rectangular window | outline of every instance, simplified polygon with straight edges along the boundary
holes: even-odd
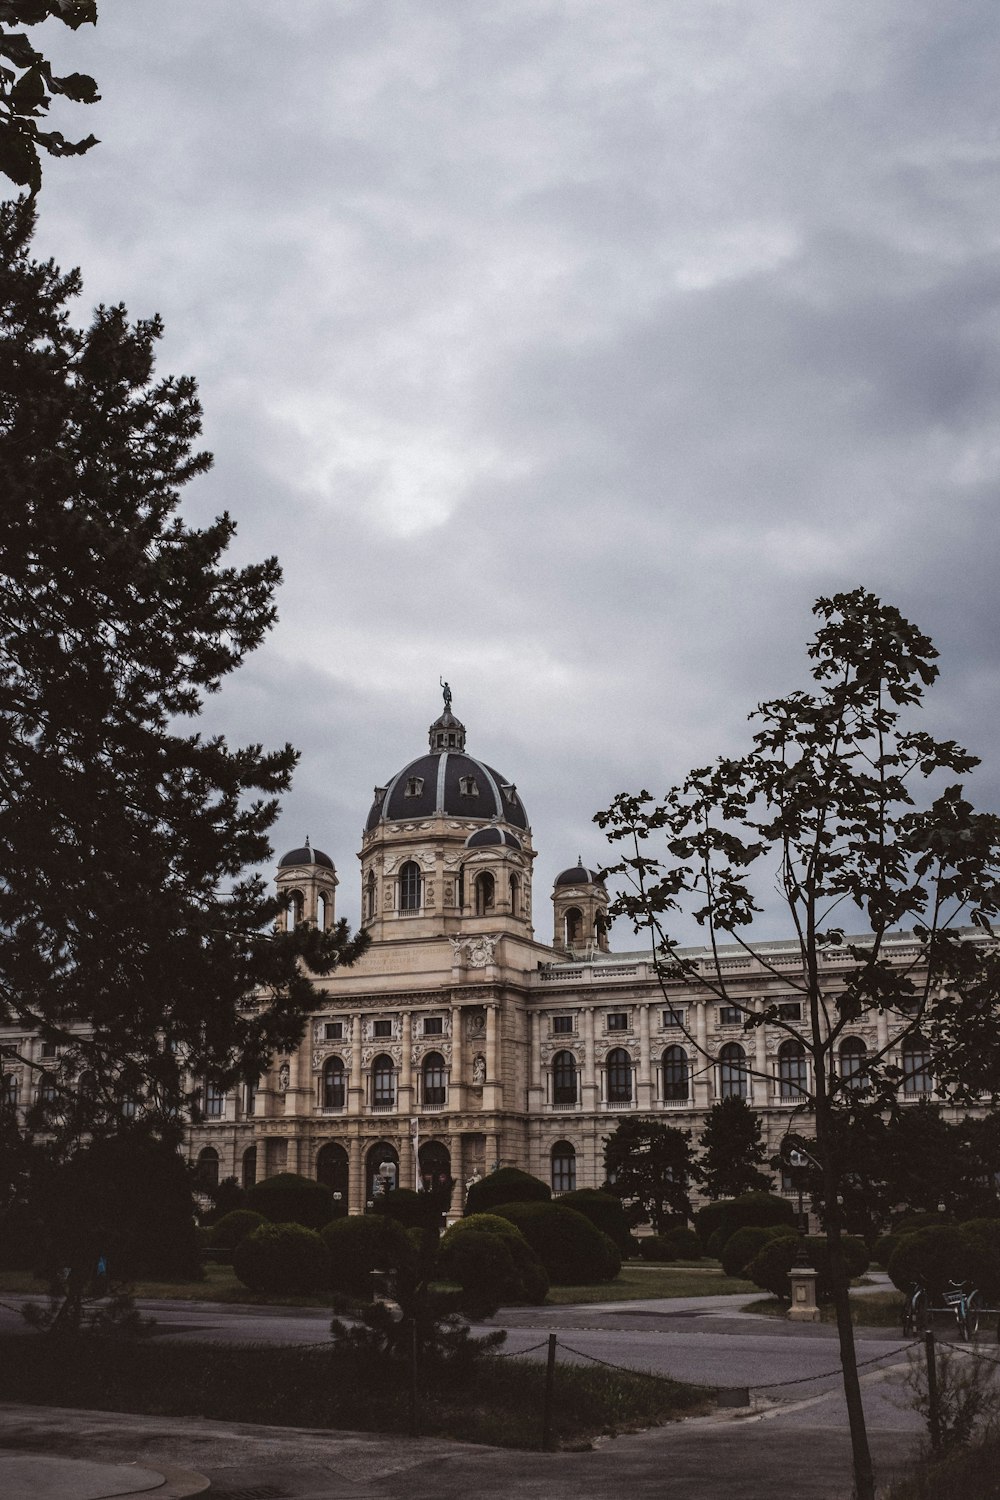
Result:
[[[256,1111],[256,1103],[258,1088],[257,1083],[248,1082],[245,1087],[245,1113],[247,1117],[255,1115]]]
[[[343,1021],[334,1021],[325,1023],[324,1031],[325,1039],[328,1040],[338,1041],[343,1039]]]
[[[556,1034],[572,1034],[574,1028],[573,1025],[574,1018],[570,1015],[552,1017],[552,1032]]]
[[[719,1024],[723,1026],[742,1025],[744,1020],[744,1014],[737,1006],[721,1006],[719,1009]]]
[[[378,1038],[387,1038],[392,1036],[392,1023],[390,1019],[376,1019],[373,1024],[373,1037]]]
[[[788,1022],[801,1020],[801,1002],[782,1002],[777,1005],[777,1019]]]
[[[425,1036],[438,1035],[443,1035],[443,1017],[425,1017],[423,1023],[423,1033]]]
[[[629,1020],[628,1013],[622,1012],[616,1013],[609,1013],[607,1019],[607,1031],[626,1032],[629,1030]]]
[[[223,1114],[224,1110],[225,1094],[214,1084],[208,1083],[205,1090],[205,1117],[210,1118],[220,1118]]]
[[[683,1008],[671,1008],[664,1011],[662,1023],[664,1028],[684,1027],[686,1019],[686,1010]]]
[[[51,1042],[42,1042],[41,1055],[43,1059],[51,1059],[56,1057],[57,1053],[56,1044]]]

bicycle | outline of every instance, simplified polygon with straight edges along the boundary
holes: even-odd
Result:
[[[917,1282],[912,1288],[903,1310],[903,1337],[911,1337],[925,1333],[929,1324],[929,1301],[927,1291],[921,1283]]]
[[[966,1283],[950,1281],[948,1290],[944,1293],[944,1309],[954,1311],[960,1337],[967,1343],[978,1333],[980,1318],[985,1306],[981,1293],[976,1288],[966,1291]]]

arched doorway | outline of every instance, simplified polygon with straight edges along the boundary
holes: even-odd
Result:
[[[444,1144],[430,1139],[419,1146],[419,1162],[421,1186],[422,1191],[434,1194],[442,1213],[446,1212],[450,1204],[453,1181],[451,1174],[450,1152]]]
[[[196,1166],[196,1189],[204,1194],[210,1192],[218,1187],[220,1166],[218,1153],[214,1148],[206,1147],[199,1154]]]
[[[257,1146],[251,1146],[244,1151],[242,1158],[241,1185],[245,1191],[253,1187],[257,1179]]]
[[[396,1188],[399,1184],[399,1159],[397,1151],[388,1143],[383,1141],[376,1144],[368,1151],[366,1159],[366,1205],[372,1203],[381,1195]]]
[[[348,1209],[349,1167],[348,1153],[343,1146],[335,1142],[328,1142],[321,1147],[316,1157],[316,1176],[318,1181],[331,1189],[334,1195],[334,1212],[336,1217],[346,1216]]]

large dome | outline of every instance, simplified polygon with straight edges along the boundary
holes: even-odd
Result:
[[[465,820],[502,821],[521,829],[529,828],[527,814],[513,783],[494,769],[465,752],[465,728],[451,713],[450,690],[446,689],[445,712],[429,729],[430,752],[411,762],[395,775],[385,787],[378,787],[365,825],[368,832],[382,822],[423,820],[436,815]]]

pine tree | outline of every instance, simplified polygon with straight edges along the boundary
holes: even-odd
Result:
[[[192,731],[205,697],[260,643],[275,618],[274,591],[281,575],[274,559],[240,568],[224,565],[235,526],[226,514],[201,531],[188,527],[177,512],[182,488],[207,470],[211,459],[197,448],[201,413],[193,380],[154,375],[158,319],[130,323],[123,307],[99,307],[87,328],[73,326],[68,304],[80,291],[79,276],[30,259],[33,212],[25,200],[0,208],[0,524],[0,1026],[38,1033],[61,1050],[57,1106],[86,1113],[89,1122],[150,1111],[168,1119],[184,1104],[185,1070],[223,1084],[260,1074],[272,1052],[297,1043],[313,991],[305,968],[321,973],[356,956],[365,944],[341,923],[330,933],[274,931],[278,904],[254,869],[272,859],[268,835],[297,757],[292,748],[230,747],[223,738]]]
[[[723,1099],[713,1105],[706,1119],[706,1128],[699,1138],[703,1153],[699,1160],[704,1190],[710,1199],[736,1197],[752,1191],[768,1191],[773,1184],[773,1179],[760,1170],[767,1154],[762,1137],[762,1120],[743,1099],[734,1095]]]

